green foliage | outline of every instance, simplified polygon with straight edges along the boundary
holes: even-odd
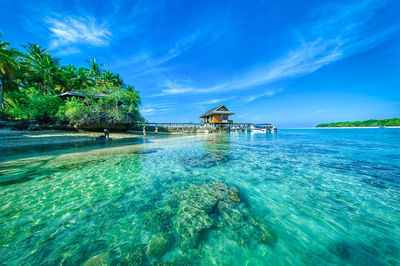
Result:
[[[56,96],[46,95],[32,95],[30,101],[29,106],[30,118],[33,118],[38,120],[47,121],[52,120],[58,118],[58,113],[60,106],[64,105],[64,104],[63,100]]]
[[[7,96],[5,102],[5,107],[3,111],[3,117],[0,119],[9,120],[25,119],[29,118],[29,106],[28,108],[30,101],[29,96],[25,94],[18,91],[12,91],[7,93]]]
[[[80,122],[89,121],[100,121],[121,120],[125,118],[125,113],[120,111],[116,109],[115,104],[112,98],[101,98],[99,99],[91,97],[87,97],[83,99],[79,98],[72,98],[66,101],[65,106],[59,110],[58,117],[66,119],[76,123]]]
[[[60,119],[64,120],[79,121],[86,119],[110,119],[117,120],[125,119],[142,120],[143,118],[140,114],[138,108],[141,102],[139,94],[133,87],[125,83],[117,73],[102,69],[102,65],[98,64],[95,59],[90,60],[88,68],[78,68],[72,65],[61,66],[59,59],[53,57],[49,51],[35,44],[29,43],[24,46],[26,53],[22,53],[10,47],[10,44],[0,41],[0,102],[2,110],[0,114],[3,119],[27,119],[38,118],[42,120]],[[67,91],[76,91],[86,98],[73,98],[64,102],[57,95]]]
[[[126,86],[119,94],[120,99],[128,104],[128,105],[136,108],[140,105],[141,101],[140,99],[139,92],[135,90],[133,86]]]
[[[316,126],[317,128],[324,127],[369,127],[390,126],[400,126],[400,118],[391,118],[393,119],[388,119],[378,120],[372,119],[363,121],[359,121],[349,122],[350,121],[344,122],[337,122],[320,124]]]

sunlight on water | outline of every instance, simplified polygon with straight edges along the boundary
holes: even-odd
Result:
[[[359,130],[284,130],[276,134],[244,134],[206,135],[169,138],[148,139],[148,143],[106,148],[65,150],[64,152],[36,151],[21,159],[20,151],[3,157],[0,166],[0,264],[53,264],[74,265],[83,263],[124,264],[154,264],[164,262],[178,265],[187,264],[249,265],[330,264],[367,265],[398,264],[400,251],[400,129],[366,129]]]

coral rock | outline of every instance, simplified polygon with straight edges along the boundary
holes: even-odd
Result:
[[[170,248],[171,239],[169,235],[160,233],[153,236],[148,245],[146,250],[146,254],[148,257],[155,258],[159,258],[163,256]]]

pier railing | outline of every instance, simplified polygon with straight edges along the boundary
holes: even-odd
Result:
[[[207,123],[190,123],[192,122],[187,123],[163,122],[149,122],[145,123],[138,123],[138,126],[162,127],[225,127],[243,129],[250,128],[252,124],[253,123],[215,123],[211,124]]]

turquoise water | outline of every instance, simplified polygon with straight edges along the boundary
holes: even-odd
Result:
[[[155,264],[159,263],[216,265],[320,265],[330,264],[353,265],[399,265],[400,243],[400,129],[339,129],[335,130],[283,130],[275,134],[253,134],[239,133],[220,135],[204,135],[162,138],[152,138],[129,145],[119,145],[64,148],[54,151],[42,150],[4,152],[0,164],[0,264],[62,265],[93,264]]]

